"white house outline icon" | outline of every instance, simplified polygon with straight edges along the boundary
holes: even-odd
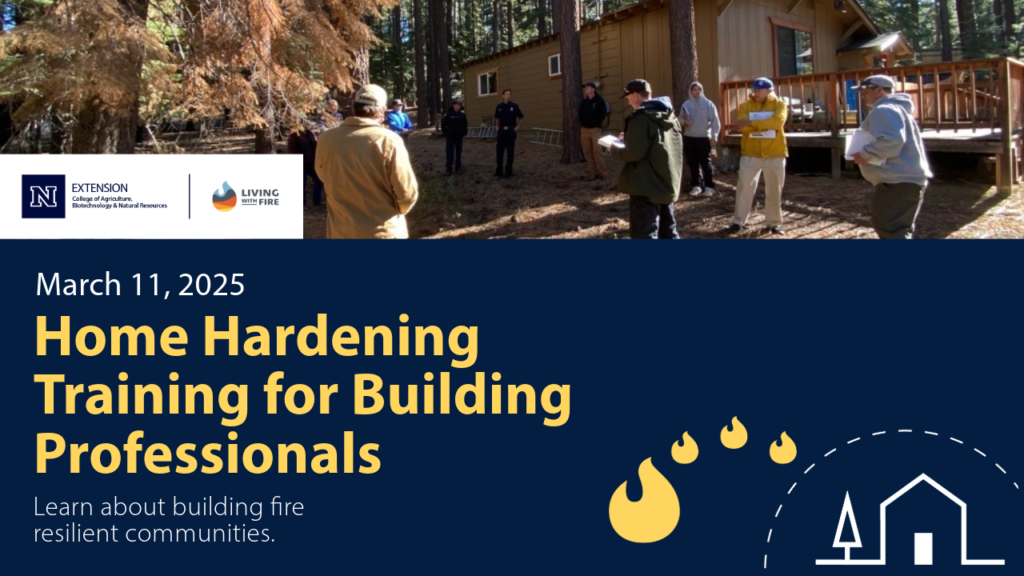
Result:
[[[816,560],[816,565],[886,565],[886,510],[888,506],[923,481],[927,483],[961,507],[961,565],[1005,565],[1005,560],[972,560],[967,558],[967,504],[925,474],[921,475],[883,502],[880,506],[880,558],[867,560],[833,559]],[[842,528],[842,522],[846,515],[840,518],[840,531]]]

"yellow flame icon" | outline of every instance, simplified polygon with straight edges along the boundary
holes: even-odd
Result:
[[[673,458],[677,463],[684,464],[689,464],[693,462],[697,459],[699,452],[698,445],[688,433],[684,432],[683,437],[683,446],[679,445],[678,441],[673,443],[671,452]]]
[[[653,465],[650,457],[641,463],[638,472],[643,491],[642,498],[636,502],[629,501],[626,492],[627,481],[619,486],[611,498],[609,509],[609,517],[614,530],[623,538],[629,541],[639,543],[651,543],[661,540],[672,533],[678,522],[680,515],[680,504],[675,491],[671,484]]]
[[[738,416],[732,419],[732,426],[733,430],[729,432],[729,426],[723,427],[721,434],[721,441],[724,446],[731,449],[737,449],[742,447],[746,444],[748,435],[745,426],[738,420]]]
[[[797,454],[797,449],[794,441],[784,432],[781,433],[781,445],[773,441],[770,446],[770,456],[773,461],[779,464],[787,464],[793,461]]]

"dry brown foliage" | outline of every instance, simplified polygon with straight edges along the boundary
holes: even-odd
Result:
[[[100,102],[109,107],[128,108],[139,98],[143,119],[176,113],[191,117],[221,115],[228,108],[234,124],[264,127],[271,117],[266,107],[273,106],[281,122],[290,125],[317,105],[329,88],[351,89],[353,55],[377,42],[363,19],[393,4],[396,0],[65,0],[58,2],[41,18],[18,27],[14,32],[0,38],[0,99],[24,101],[18,110],[18,120],[39,118],[49,111],[72,115],[85,104]]]

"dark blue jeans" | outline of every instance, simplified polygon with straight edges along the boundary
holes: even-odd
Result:
[[[461,157],[462,159],[463,138],[446,137],[446,172],[452,172],[453,166],[453,161],[456,170],[461,170],[462,164]]]
[[[512,175],[515,149],[516,138],[517,134],[513,128],[499,129],[497,139],[497,163],[496,174],[500,175],[503,171],[503,157],[507,151],[507,159],[504,164],[504,176]]]
[[[673,204],[655,204],[646,196],[631,195],[629,201],[630,238],[635,239],[675,239],[679,238],[676,228],[676,223],[673,211]]]
[[[312,200],[313,205],[321,204],[323,195],[324,185],[314,169],[313,165],[304,165],[303,172],[303,192],[304,190],[307,177],[311,177],[313,181]],[[303,205],[305,205],[305,201],[303,197]]]

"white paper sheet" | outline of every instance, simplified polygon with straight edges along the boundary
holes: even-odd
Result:
[[[767,131],[751,133],[749,137],[753,139],[774,139],[777,135],[775,130],[767,130]]]
[[[766,120],[770,118],[774,115],[774,111],[764,111],[762,112],[753,112],[749,113],[749,120],[751,121]]]
[[[846,136],[846,146],[845,157],[849,160],[853,160],[855,155],[863,150],[867,146],[874,142],[876,138],[865,130],[857,129],[850,135]],[[871,158],[868,163],[877,166],[882,166],[886,163],[884,159]]]
[[[606,135],[598,140],[599,145],[609,148],[613,147],[620,148],[624,148],[625,144],[617,137],[612,135]]]

